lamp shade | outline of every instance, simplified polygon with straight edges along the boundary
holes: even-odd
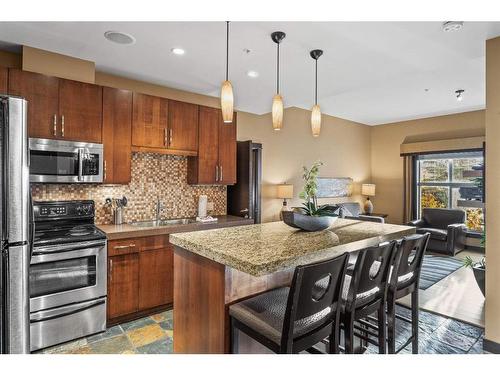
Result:
[[[311,125],[312,135],[317,138],[320,134],[321,126],[321,113],[320,106],[315,104],[312,108],[311,115]]]
[[[361,193],[362,195],[369,196],[375,196],[376,185],[374,184],[362,184]]]
[[[223,120],[224,123],[231,123],[233,119],[233,105],[234,101],[233,94],[233,90],[231,82],[227,80],[222,83],[220,99],[221,101],[221,108]]]
[[[279,130],[282,128],[283,122],[283,103],[281,95],[277,94],[273,97],[272,108],[272,119],[273,129],[275,130]]]
[[[293,185],[289,184],[281,184],[277,186],[277,197],[281,199],[289,199],[293,198]]]

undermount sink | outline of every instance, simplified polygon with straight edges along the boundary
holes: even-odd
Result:
[[[195,223],[196,221],[192,219],[183,218],[181,219],[173,219],[159,220],[143,221],[130,223],[130,225],[141,227],[157,227],[161,226],[178,225],[186,224]]]

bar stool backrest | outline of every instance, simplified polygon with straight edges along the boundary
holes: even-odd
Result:
[[[326,312],[328,308],[331,309],[329,313],[324,315],[320,322],[316,322],[315,326],[320,326],[324,323],[330,323],[335,318],[339,318],[343,283],[348,263],[348,254],[346,253],[335,258],[306,265],[297,266],[295,270],[288,298],[282,333],[282,342],[286,342],[293,337],[293,332],[296,322],[303,320],[314,315]]]
[[[425,234],[416,234],[405,237],[397,247],[395,254],[393,265],[393,270],[389,282],[389,289],[393,291],[414,284],[418,290],[419,280],[425,251],[431,234],[427,233]]]
[[[347,297],[346,307],[355,306],[357,299],[363,296],[369,296],[364,298],[362,304],[367,305],[385,295],[390,267],[392,263],[396,241],[382,243],[378,246],[371,247],[361,250],[357,258],[352,275],[352,278]]]

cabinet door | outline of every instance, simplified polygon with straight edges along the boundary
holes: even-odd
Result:
[[[138,311],[139,266],[139,254],[135,253],[131,254],[108,257],[108,290],[107,303],[108,319],[118,317]]]
[[[174,101],[169,101],[168,116],[168,148],[174,150],[192,151],[195,152],[198,150],[198,106],[193,104]]]
[[[140,256],[139,289],[139,310],[146,309],[171,303],[173,302],[173,251],[170,246],[165,248],[141,251]]]
[[[123,184],[128,184],[131,179],[131,140],[132,118],[132,91],[103,87],[103,119],[102,140],[104,148],[104,183]]]
[[[8,69],[6,68],[0,67],[0,93],[6,94],[8,91]]]
[[[189,183],[198,184],[215,184],[216,180],[218,164],[219,125],[221,114],[218,109],[199,106],[199,141],[198,156],[189,160],[189,164],[190,170],[188,174]]]
[[[61,135],[61,125],[58,117],[59,89],[59,79],[57,78],[15,69],[9,69],[9,85],[8,90],[10,94],[21,96],[25,98],[28,102],[28,112],[27,114],[28,128],[29,137],[56,139]]]
[[[61,125],[61,139],[86,142],[101,143],[102,139],[102,87],[96,85],[68,80],[61,79],[59,86],[59,110]]]
[[[167,122],[168,100],[163,98],[143,94],[133,93],[133,114],[132,137],[132,142],[133,146],[163,148],[167,147]]]
[[[221,116],[219,124],[219,145],[218,149],[219,155],[219,183],[226,185],[235,184],[236,182],[236,162],[237,158],[236,153],[237,149],[236,140],[236,113],[233,114],[233,123],[224,123]]]

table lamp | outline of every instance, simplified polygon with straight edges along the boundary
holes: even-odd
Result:
[[[293,198],[293,185],[289,184],[279,184],[281,185],[277,185],[277,198],[283,199],[283,205],[281,211],[290,211],[290,209],[287,205],[287,199],[289,199]],[[281,214],[280,212],[280,216],[281,218]]]
[[[375,196],[376,185],[374,184],[362,184],[361,193],[363,195],[367,197],[367,198],[364,204],[364,210],[366,214],[372,214],[373,212],[373,205],[371,201],[370,200],[370,196]]]

